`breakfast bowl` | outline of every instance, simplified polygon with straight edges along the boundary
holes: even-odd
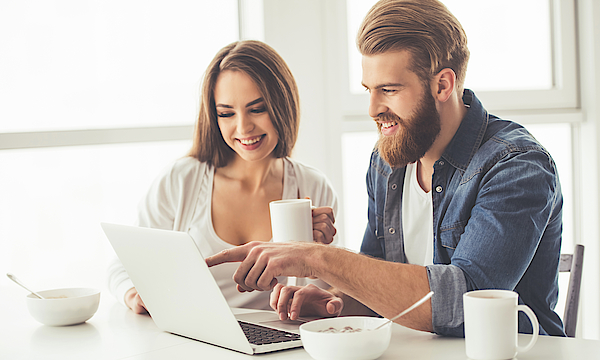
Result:
[[[325,359],[364,360],[375,359],[381,356],[388,348],[391,336],[392,323],[383,318],[360,316],[350,316],[316,320],[305,323],[300,326],[300,334],[304,348],[313,359],[320,360]],[[383,323],[387,323],[380,328],[375,329]]]
[[[42,291],[37,292],[45,299],[41,299],[30,293],[26,299],[28,309],[33,318],[43,324],[50,326],[60,326],[73,325],[85,322],[93,316],[97,310],[100,298],[100,291],[96,289],[86,288],[67,288],[63,289],[58,289]]]

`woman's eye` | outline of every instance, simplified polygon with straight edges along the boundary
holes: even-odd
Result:
[[[226,118],[231,117],[235,114],[231,113],[218,113],[217,116],[221,118]]]

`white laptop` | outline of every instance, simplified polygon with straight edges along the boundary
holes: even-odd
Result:
[[[161,330],[248,354],[257,354],[302,346],[298,328],[301,322],[295,321],[280,321],[275,312],[256,310],[236,315],[228,305],[194,241],[188,233],[105,223],[101,223],[102,228],[144,302],[155,323]],[[250,338],[252,332],[258,335],[258,340]],[[276,334],[263,335],[274,330]]]

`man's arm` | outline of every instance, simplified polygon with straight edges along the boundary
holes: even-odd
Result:
[[[343,249],[312,243],[265,243],[255,242],[223,251],[205,260],[210,267],[225,262],[242,262],[233,277],[243,291],[271,290],[277,283],[276,276],[316,277],[323,280],[342,293],[358,301],[382,316],[390,318],[396,315],[430,291],[426,268],[422,266],[389,262],[354,253]],[[431,303],[429,301],[400,319],[399,324],[419,330],[432,331]]]
[[[362,309],[347,298],[349,297],[359,302],[378,314],[387,318],[391,318],[407,308],[430,291],[426,268],[422,266],[389,262],[353,253],[339,248],[329,248],[321,252],[311,265],[317,270],[317,276],[334,287],[338,291],[347,295],[343,301],[350,301],[347,311],[351,313],[363,312],[369,309]],[[431,302],[426,303],[400,319],[399,324],[418,330],[432,331],[431,318]]]

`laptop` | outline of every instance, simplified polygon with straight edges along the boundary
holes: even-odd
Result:
[[[144,302],[156,325],[161,330],[247,354],[256,354],[275,351],[302,346],[298,328],[302,321],[280,321],[276,313],[271,311],[231,309],[226,301],[194,241],[188,233],[105,223],[101,223],[102,228]]]

